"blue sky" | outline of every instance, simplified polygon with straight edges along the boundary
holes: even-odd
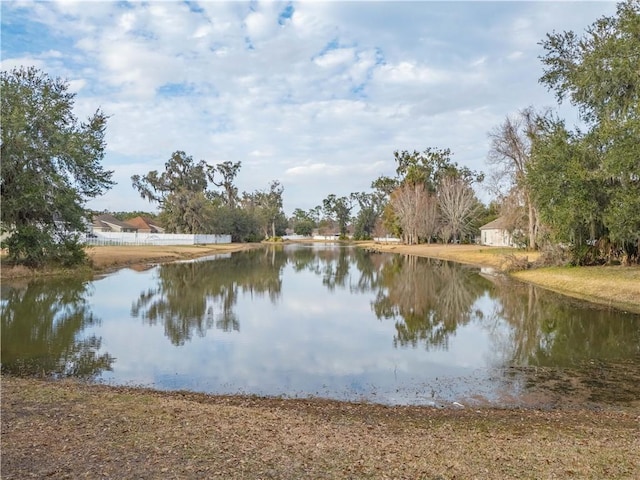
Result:
[[[284,185],[285,212],[315,207],[328,195],[367,191],[377,176],[394,174],[393,151],[451,148],[454,161],[477,170],[488,171],[486,160],[489,143],[486,132],[526,106],[556,107],[555,97],[537,82],[542,73],[540,41],[551,31],[573,30],[579,33],[601,16],[615,14],[615,2],[357,2],[245,2],[1,1],[1,70],[31,64],[54,76],[66,78],[76,95],[76,113],[81,120],[100,108],[109,116],[105,164],[119,184],[104,196],[90,202],[89,207],[101,210],[155,210],[156,206],[141,199],[131,186],[130,176],[162,168],[176,149],[213,164],[229,160],[243,162],[236,184],[241,192],[267,188],[272,179]],[[576,112],[566,104],[560,111],[570,125],[577,122]],[[477,194],[486,202],[492,197],[480,187]]]

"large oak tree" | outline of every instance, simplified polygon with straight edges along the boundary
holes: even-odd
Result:
[[[21,67],[1,74],[1,153],[2,161],[0,190],[2,207],[1,211],[2,231],[9,235],[4,244],[11,260],[35,267],[50,261],[72,264],[82,262],[85,257],[79,233],[86,229],[86,201],[102,194],[114,184],[111,179],[112,172],[104,169],[101,163],[104,157],[105,143],[104,139],[107,117],[99,109],[83,123],[73,113],[75,94],[70,92],[66,80],[51,77],[38,69]]]
[[[591,218],[601,218],[607,237],[626,250],[629,257],[638,257],[640,240],[640,68],[640,0],[627,0],[618,4],[616,15],[598,19],[580,36],[571,31],[549,34],[542,44],[546,52],[542,59],[545,69],[541,82],[555,92],[559,102],[567,99],[579,108],[582,118],[587,125],[586,133],[563,133],[567,141],[558,141],[565,127],[555,122],[547,132],[557,147],[550,153],[548,144],[535,146],[554,158],[560,169],[556,174],[576,182],[575,167],[586,174],[585,181],[574,189],[579,195],[572,203],[583,205],[580,195],[589,198],[604,195],[601,202],[588,202],[599,210],[583,213]],[[548,219],[558,221],[554,209],[548,208],[546,214]],[[558,198],[566,196],[570,191],[562,190],[557,192]],[[536,168],[535,173],[548,174],[548,169]],[[588,195],[583,194],[589,183],[594,184]],[[544,184],[543,179],[537,179],[539,184]],[[539,197],[540,206],[545,205]]]
[[[183,151],[175,151],[165,165],[165,171],[159,174],[157,170],[150,171],[145,176],[135,175],[131,177],[133,187],[139,192],[142,198],[158,203],[161,211],[161,218],[167,231],[178,233],[209,233],[213,215],[213,205],[210,199],[212,193],[207,190],[208,182],[213,181],[214,169],[203,160],[196,162]]]

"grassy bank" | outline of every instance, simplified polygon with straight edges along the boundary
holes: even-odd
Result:
[[[531,252],[510,248],[502,248],[472,245],[454,245],[432,244],[408,245],[379,243],[375,242],[361,242],[360,245],[364,248],[369,248],[381,251],[449,260],[461,263],[493,268],[497,270],[505,270],[514,259],[518,261],[525,260],[534,263],[539,257],[539,252]]]
[[[515,278],[573,297],[621,309],[640,313],[640,267],[605,266],[595,267],[546,267],[512,272],[508,273]],[[402,245],[382,244],[369,242],[361,245],[365,247],[383,251],[450,260],[462,263],[488,267],[501,271],[509,270],[514,263],[535,262],[539,256],[538,252],[529,252],[521,250],[471,245]]]
[[[621,309],[640,313],[640,267],[606,266],[598,266],[594,267],[548,267],[516,272],[511,275],[520,280],[535,284],[574,297]]]
[[[2,382],[2,479],[43,478],[214,478],[237,479],[280,478],[396,478],[400,479],[507,478],[537,479],[542,478],[640,478],[640,434],[638,413],[628,412],[577,410],[550,411],[482,409],[441,410],[423,407],[389,407],[318,400],[286,400],[249,397],[217,397],[188,393],[163,393],[155,391],[88,385],[76,382],[52,382],[3,377]]]

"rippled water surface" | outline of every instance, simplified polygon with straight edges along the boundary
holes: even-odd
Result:
[[[464,405],[474,404],[521,405],[628,405],[640,399],[640,316],[592,306],[451,262],[388,254],[371,254],[355,248],[315,244],[268,248],[195,261],[155,266],[141,271],[126,269],[88,282],[73,278],[2,284],[2,372],[10,374],[61,377],[76,376],[112,384],[145,386],[163,389],[183,389],[220,394],[249,394],[300,397],[314,396],[355,401],[363,400],[391,404]]]

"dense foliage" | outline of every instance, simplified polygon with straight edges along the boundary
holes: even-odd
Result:
[[[582,119],[587,125],[586,132],[568,131],[561,120],[541,119],[540,129],[534,140],[535,160],[528,173],[543,219],[550,225],[554,241],[571,242],[576,252],[575,261],[582,263],[587,256],[594,256],[585,246],[608,247],[595,256],[609,256],[618,249],[624,261],[637,261],[640,244],[640,69],[640,1],[628,0],[617,5],[617,16],[599,18],[580,37],[573,32],[550,34],[542,44],[547,52],[542,60],[546,68],[540,81],[555,92],[560,102],[567,98],[580,109]]]
[[[206,233],[213,218],[213,208],[207,188],[209,182],[213,180],[214,168],[203,161],[196,162],[183,151],[175,151],[165,165],[165,171],[159,174],[157,170],[150,171],[144,176],[135,175],[131,178],[133,186],[140,194],[142,198],[158,203],[160,207],[160,217],[167,232],[188,233]]]
[[[578,108],[585,127],[571,130],[564,120],[549,112],[537,112],[530,106],[489,133],[492,141],[489,159],[494,166],[495,185],[506,179],[507,187],[501,198],[501,212],[513,232],[527,231],[529,246],[560,247],[570,254],[566,257],[574,264],[600,263],[620,260],[626,263],[638,262],[640,245],[640,76],[640,1],[627,0],[617,5],[617,15],[598,19],[580,36],[572,31],[550,34],[540,43],[546,52],[541,58],[545,69],[539,81],[555,93],[559,102],[568,100]]]
[[[81,263],[85,257],[79,234],[86,230],[86,211],[84,207],[87,200],[100,195],[112,186],[111,173],[101,167],[105,146],[104,138],[107,116],[98,110],[84,122],[78,121],[73,112],[75,94],[68,92],[68,82],[52,77],[34,68],[21,68],[1,73],[1,149],[2,165],[1,174],[2,232],[9,234],[3,244],[8,250],[9,259],[35,268],[49,262],[56,262],[66,265]]]
[[[159,219],[168,232],[230,234],[234,242],[257,241],[270,236],[283,235],[286,227],[286,219],[282,210],[282,195],[284,190],[278,181],[271,182],[268,190],[250,193],[244,192],[240,200],[235,179],[241,167],[241,162],[224,162],[213,166],[202,160],[197,162],[183,151],[175,151],[165,165],[165,170],[161,173],[156,170],[150,171],[145,176],[133,175],[131,178],[133,186],[143,198],[158,204],[160,209]],[[221,187],[220,192],[209,187]]]

